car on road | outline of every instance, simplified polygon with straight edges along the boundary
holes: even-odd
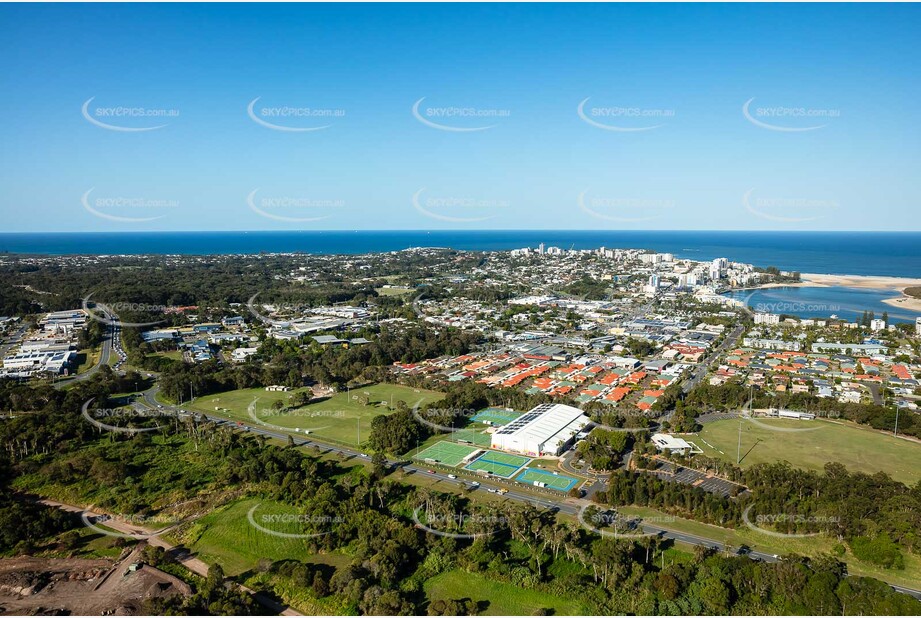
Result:
[[[429,473],[430,474],[436,474],[435,470],[430,469],[426,471]]]
[[[473,481],[471,484],[471,487],[479,487],[480,485],[481,484],[477,481]]]
[[[457,476],[453,474],[448,474],[448,478],[454,480],[458,479],[457,478]]]

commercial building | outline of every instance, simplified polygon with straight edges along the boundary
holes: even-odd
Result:
[[[658,433],[652,435],[651,439],[653,443],[659,451],[664,451],[673,454],[679,454],[681,455],[693,453],[702,453],[702,450],[694,444],[677,437],[669,434]]]
[[[579,408],[561,404],[541,404],[513,421],[492,434],[491,448],[499,450],[509,451],[533,457],[548,455],[558,456],[591,421]]]

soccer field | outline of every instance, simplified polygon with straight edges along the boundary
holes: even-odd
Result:
[[[444,395],[439,392],[390,384],[377,384],[371,386],[340,392],[324,400],[296,409],[274,410],[271,405],[277,400],[290,401],[296,391],[284,392],[267,392],[263,388],[245,389],[215,394],[196,399],[191,408],[211,416],[219,416],[254,424],[260,424],[303,433],[307,431],[321,441],[325,438],[334,441],[356,446],[370,435],[372,418],[391,412],[388,407],[401,399],[411,407],[421,400],[421,405],[441,399]],[[360,397],[367,397],[371,403],[364,406],[358,401]]]
[[[480,411],[470,419],[473,421],[483,423],[490,422],[494,425],[498,426],[502,426],[507,424],[519,417],[521,413],[498,408],[487,408]]]
[[[491,436],[474,429],[461,429],[449,435],[452,442],[468,442],[475,445],[487,448],[491,445]]]
[[[430,460],[450,466],[456,466],[463,462],[466,457],[480,450],[478,448],[445,441],[441,441],[420,452],[414,457],[419,460]]]
[[[514,479],[518,481],[531,484],[536,481],[545,483],[547,486],[560,491],[568,491],[577,485],[579,480],[575,478],[556,474],[543,470],[531,468],[526,468]]]
[[[884,471],[897,480],[910,485],[921,480],[921,443],[892,436],[858,424],[818,419],[810,421],[758,418],[742,421],[741,467],[748,467],[758,463],[787,461],[795,467],[811,470],[822,471],[826,462],[840,462],[852,472],[874,473]],[[727,419],[704,424],[698,438],[691,438],[707,455],[735,463],[739,430],[739,419]]]
[[[487,452],[466,466],[464,467],[469,470],[478,471],[483,470],[504,478],[509,478],[515,474],[519,469],[528,464],[531,460],[525,457],[492,451]]]

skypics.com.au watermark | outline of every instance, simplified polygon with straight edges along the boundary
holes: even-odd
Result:
[[[183,522],[180,518],[163,514],[153,515],[133,514],[127,515],[119,514],[112,516],[108,515],[92,516],[83,511],[81,515],[81,520],[84,526],[99,534],[112,537],[136,540],[146,540],[161,535]],[[120,528],[126,530],[121,532]]]
[[[166,321],[164,320],[145,322],[124,322],[116,317],[118,311],[161,313],[167,310],[167,306],[142,303],[136,303],[121,301],[109,304],[91,299],[94,293],[92,292],[82,299],[82,308],[90,319],[109,326],[116,327],[139,328],[157,325]]]
[[[257,198],[258,188],[249,193],[246,200],[249,207],[252,211],[266,218],[285,222],[300,223],[320,221],[333,216],[329,211],[343,208],[346,204],[345,200],[339,199],[320,199],[303,197],[283,196],[265,196]]]
[[[675,517],[666,515],[637,518],[622,515],[614,510],[603,510],[593,505],[584,505],[578,513],[578,521],[582,527],[601,536],[620,539],[641,538],[660,535],[661,530],[655,530],[648,532],[644,530],[643,526],[656,527],[662,525],[674,525],[677,520]]]
[[[425,512],[424,523],[420,515],[424,510],[424,506],[419,506],[413,512],[412,517],[416,527],[436,536],[458,539],[474,539],[492,535],[508,525],[507,517],[500,515],[485,513],[452,512],[448,513],[433,511]]]
[[[412,107],[412,114],[420,123],[438,130],[450,132],[477,132],[495,128],[499,123],[481,124],[485,121],[504,120],[511,116],[511,110],[499,108],[482,108],[470,106],[427,106],[423,108],[422,104],[426,97],[422,97],[416,101]]]
[[[611,106],[587,106],[591,97],[587,97],[580,102],[577,108],[577,113],[580,119],[594,127],[613,132],[641,132],[653,130],[664,126],[664,120],[669,120],[675,117],[676,113],[674,109],[660,109],[639,107]],[[651,120],[656,124],[648,124]]]
[[[122,423],[140,422],[146,423],[152,420],[166,420],[173,417],[172,413],[156,409],[139,409],[127,407],[119,408],[99,408],[90,412],[90,406],[96,398],[91,398],[84,403],[81,410],[82,417],[97,429],[108,432],[134,435],[144,433],[156,432],[161,430],[161,425],[158,421],[152,426],[133,427]],[[112,424],[120,421],[120,424]]]
[[[157,108],[149,108],[141,106],[90,106],[96,97],[92,97],[85,102],[81,108],[82,115],[87,121],[96,126],[107,130],[121,132],[145,132],[160,129],[168,126],[168,122],[155,125],[146,124],[152,119],[162,120],[179,118],[180,113],[179,109]]]
[[[751,123],[761,128],[773,131],[784,132],[802,132],[813,131],[827,126],[827,122],[820,124],[815,124],[816,121],[837,119],[841,117],[841,110],[834,108],[812,108],[800,106],[786,106],[780,105],[751,107],[756,98],[754,96],[743,104],[742,109],[743,116]]]
[[[660,218],[675,208],[675,200],[661,199],[611,197],[593,197],[588,195],[588,190],[584,190],[578,196],[578,203],[580,210],[596,218],[621,223],[632,223],[649,221]]]
[[[422,197],[427,189],[422,187],[412,195],[412,206],[419,212],[429,218],[455,223],[465,223],[480,222],[495,218],[501,210],[507,209],[510,205],[510,201],[499,199],[483,198],[468,196],[442,196]]]
[[[81,204],[86,211],[97,217],[111,221],[123,223],[141,223],[154,221],[165,217],[168,212],[179,208],[180,204],[179,200],[159,198],[151,198],[136,196],[122,196],[90,197],[95,188],[91,188],[81,196]]]
[[[345,522],[341,516],[294,513],[255,513],[263,504],[257,503],[247,513],[247,520],[250,525],[261,533],[285,539],[304,539],[317,538],[330,534],[332,528]],[[291,530],[302,530],[306,528],[316,532],[294,532]]]
[[[805,223],[828,217],[839,208],[839,204],[836,200],[796,197],[758,197],[753,195],[755,190],[751,189],[743,195],[742,204],[746,211],[753,215],[766,220],[783,223]]]
[[[247,113],[250,119],[261,126],[277,131],[288,132],[310,132],[323,130],[332,127],[333,123],[307,126],[301,123],[313,123],[319,120],[340,120],[346,116],[346,110],[339,108],[317,108],[305,106],[261,106],[257,108],[256,105],[262,97],[256,97],[247,106]]]
[[[808,532],[804,533],[782,532],[770,528],[783,528],[795,530],[805,528],[828,530],[840,523],[840,518],[833,516],[828,516],[815,514],[781,513],[757,514],[753,516],[751,512],[756,505],[748,505],[742,514],[743,521],[750,529],[766,535],[781,538],[801,538],[817,536],[821,531]]]

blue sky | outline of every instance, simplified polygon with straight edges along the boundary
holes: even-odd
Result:
[[[921,8],[913,5],[269,5],[3,5],[0,82],[0,232],[309,229],[582,229],[919,230],[921,127],[918,118]],[[118,108],[177,111],[179,116],[110,115]],[[438,115],[438,108],[473,110],[473,115]],[[279,116],[271,110],[288,107],[302,115]],[[306,110],[325,110],[320,117],[305,116]]]

